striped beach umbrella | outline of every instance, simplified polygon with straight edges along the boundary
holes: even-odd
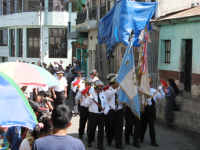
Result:
[[[58,81],[55,76],[54,76],[49,72],[45,69],[36,65],[26,63],[18,62],[7,62],[5,63],[1,63],[0,66],[0,72],[4,73],[5,74],[14,80],[18,85],[23,86],[27,86],[31,85],[36,86],[46,86],[50,87],[55,86],[59,84]]]

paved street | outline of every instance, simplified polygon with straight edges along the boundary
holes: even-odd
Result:
[[[149,145],[149,135],[147,132],[146,138],[140,149],[143,150],[184,150],[199,150],[200,148],[200,144],[198,136],[181,131],[173,130],[172,129],[170,130],[166,128],[161,126],[162,125],[157,125],[157,137],[160,147],[156,148]],[[69,129],[69,134],[76,137],[78,136],[78,117],[74,117],[72,121],[72,125]],[[137,148],[132,147],[134,146],[129,146],[125,145],[123,150],[137,150]],[[111,148],[106,146],[106,150],[115,150],[115,148],[111,147]],[[93,144],[93,148],[88,148],[86,149],[91,150],[96,149],[95,146],[95,144]],[[85,144],[85,141],[84,142]]]

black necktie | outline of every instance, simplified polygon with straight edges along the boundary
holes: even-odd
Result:
[[[118,99],[117,101],[118,97],[117,93],[115,93],[115,108],[117,111],[118,107]]]
[[[99,94],[98,95],[98,102],[99,106],[98,107],[98,111],[101,112],[101,102]]]

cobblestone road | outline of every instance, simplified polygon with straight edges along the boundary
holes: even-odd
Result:
[[[158,124],[156,127],[157,135],[157,140],[159,145],[161,145],[158,148],[152,147],[148,144],[150,143],[148,131],[147,133],[143,144],[141,144],[141,146],[140,150],[200,150],[200,140],[199,136],[174,129],[173,130],[162,126],[163,125]],[[78,135],[78,117],[74,117],[72,120],[72,125],[69,129],[68,133],[73,136],[77,137]],[[137,150],[137,148],[130,146],[124,145],[123,148],[124,146],[123,150]],[[108,147],[106,144],[105,149],[106,150],[115,150],[115,148],[113,147]],[[87,148],[87,150],[96,150],[95,145],[94,143],[92,148]],[[84,140],[84,143],[86,143],[86,140]]]

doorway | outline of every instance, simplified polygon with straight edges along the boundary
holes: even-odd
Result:
[[[192,39],[185,39],[183,40],[182,41],[182,54],[181,58],[182,56],[181,63],[181,77],[180,81],[182,82],[184,86],[184,90],[187,92],[191,92],[192,76],[192,47],[193,43]]]

